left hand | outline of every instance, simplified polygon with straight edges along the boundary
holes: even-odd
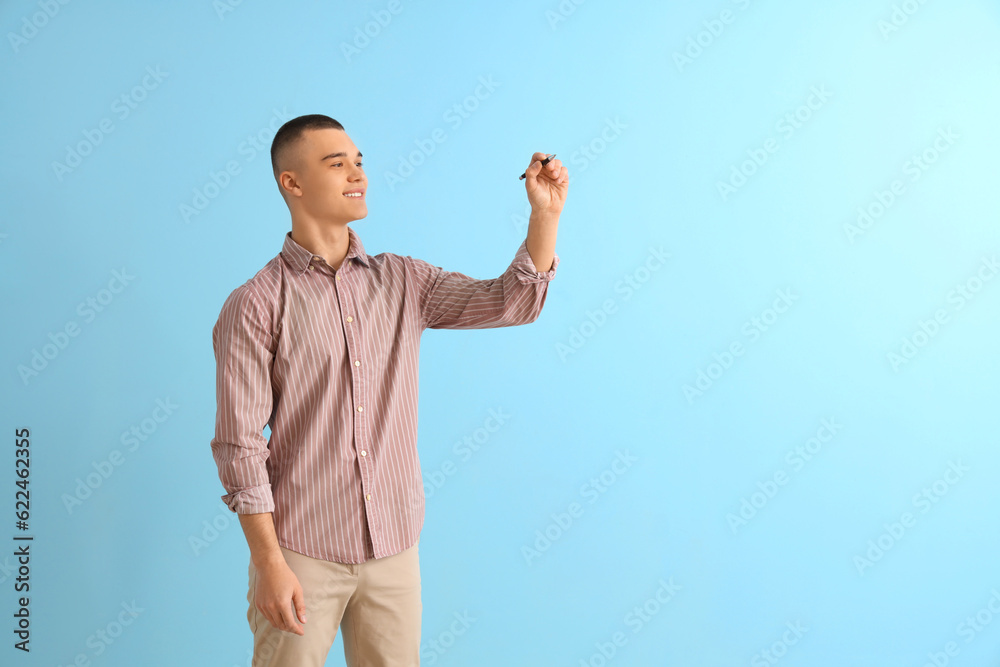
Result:
[[[541,161],[547,157],[546,153],[535,152],[532,156],[532,162],[525,172],[525,186],[530,205],[534,213],[559,216],[564,205],[568,189],[568,172],[559,159],[554,159],[542,168]]]

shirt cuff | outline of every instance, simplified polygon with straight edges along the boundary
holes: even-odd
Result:
[[[265,484],[240,490],[221,496],[222,501],[234,512],[238,514],[252,514],[273,512],[274,504],[270,484]]]
[[[546,282],[550,281],[555,277],[557,268],[560,260],[558,254],[554,252],[552,264],[550,270],[543,272],[538,271],[531,259],[530,254],[527,249],[527,238],[521,244],[517,251],[510,267],[514,272],[520,282],[525,284],[537,282]]]

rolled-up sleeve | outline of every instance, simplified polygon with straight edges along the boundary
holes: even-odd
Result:
[[[273,361],[272,338],[269,325],[258,298],[249,286],[245,284],[232,292],[225,302],[213,331],[213,344],[216,360],[216,383],[217,405],[215,436],[211,442],[211,449],[223,487],[228,492],[220,497],[232,511],[239,514],[273,512],[274,504],[266,463],[269,452],[262,430],[270,418],[273,400],[270,374]]]
[[[521,244],[508,268],[497,278],[482,280],[473,278],[460,272],[448,271],[422,260],[406,256],[409,268],[417,285],[423,328],[444,329],[468,329],[502,327],[531,323],[538,318],[546,299],[549,282],[554,279],[560,259],[554,252],[552,267],[547,271],[538,272],[530,257],[525,240]]]

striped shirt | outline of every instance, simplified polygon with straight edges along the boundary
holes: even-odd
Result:
[[[523,240],[508,268],[497,279],[477,280],[412,257],[386,253],[368,256],[356,232],[348,226],[350,249],[338,270],[285,235],[282,251],[226,299],[212,333],[216,365],[217,416],[211,449],[226,494],[220,497],[235,514],[272,512],[279,545],[314,558],[351,564],[395,554],[415,544],[424,521],[424,493],[417,449],[418,366],[420,337],[424,329],[474,329],[528,324],[538,319],[560,259],[555,255],[549,272],[537,272]],[[265,424],[270,425],[270,440],[261,434]]]

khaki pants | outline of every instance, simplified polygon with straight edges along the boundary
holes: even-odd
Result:
[[[317,559],[280,547],[287,562],[303,589],[307,621],[303,624],[304,636],[276,629],[255,606],[256,570],[251,560],[248,570],[249,580],[247,617],[254,636],[253,667],[323,667],[336,636],[338,627],[342,628],[347,667],[418,667],[422,608],[417,544],[397,554],[356,564],[345,564]]]

